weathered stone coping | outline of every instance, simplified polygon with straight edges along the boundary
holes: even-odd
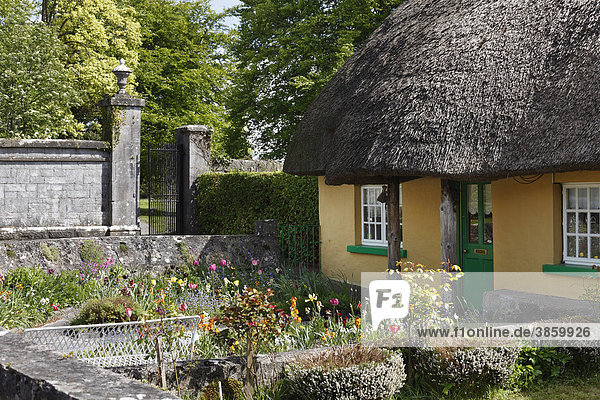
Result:
[[[189,256],[199,260],[203,264],[208,265],[226,259],[234,262],[247,256],[246,251],[250,253],[254,259],[260,260],[260,265],[266,267],[277,267],[281,263],[277,237],[259,223],[255,235],[234,235],[230,236],[212,235],[194,235],[180,236],[176,235],[158,236],[119,236],[85,237],[54,239],[35,239],[34,232],[42,237],[48,232],[44,230],[32,232],[32,240],[10,240],[0,241],[0,276],[18,267],[34,267],[39,265],[57,271],[75,269],[81,266],[80,249],[85,241],[93,241],[98,245],[104,256],[128,267],[159,273],[169,266],[190,263]],[[45,259],[43,247],[53,250],[57,254],[54,260]],[[4,234],[0,230],[0,237]]]
[[[101,399],[114,400],[174,400],[179,398],[169,393],[127,378],[119,374],[93,366],[82,361],[70,358],[63,358],[58,354],[28,342],[14,332],[0,336],[0,400],[31,400],[35,399],[56,400],[97,400]]]
[[[178,377],[180,388],[194,394],[200,394],[203,388],[212,382],[228,378],[244,381],[245,372],[241,360],[237,356],[223,358],[205,359],[177,363]],[[258,385],[272,385],[282,377],[286,366],[300,358],[332,350],[335,347],[321,347],[309,349],[270,354],[260,354],[256,356],[257,372]],[[159,384],[159,378],[154,364],[136,367],[118,367],[110,369],[138,380],[145,380],[155,384]],[[166,370],[168,383],[171,390],[175,390],[175,378],[172,366],[167,366]]]
[[[58,148],[81,149],[110,149],[110,144],[104,141],[82,140],[51,139],[0,139],[0,148]]]

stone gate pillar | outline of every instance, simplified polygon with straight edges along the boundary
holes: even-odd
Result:
[[[184,234],[197,234],[197,225],[194,210],[195,210],[194,203],[195,199],[194,184],[198,175],[205,173],[210,172],[210,151],[211,137],[213,128],[202,125],[188,125],[176,128],[176,140],[178,151],[181,151],[181,169],[179,186],[180,198],[181,227],[178,226],[177,233]]]
[[[118,80],[119,92],[112,97],[108,97],[100,102],[103,114],[103,139],[111,144],[110,177],[108,196],[108,218],[109,232],[110,236],[129,235],[140,235],[139,210],[140,178],[140,148],[141,126],[141,109],[146,104],[144,100],[128,95],[125,91],[128,76],[131,72],[121,58],[120,63],[113,71]]]

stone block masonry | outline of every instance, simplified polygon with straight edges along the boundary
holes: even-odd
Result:
[[[117,263],[138,271],[143,270],[161,273],[170,265],[191,264],[190,258],[199,259],[203,267],[224,258],[238,265],[250,262],[249,257],[259,260],[261,266],[274,268],[280,265],[280,253],[276,231],[276,221],[268,221],[257,221],[254,235],[233,235],[229,236],[205,235],[181,236],[137,236],[51,239],[3,241],[0,245],[0,276],[19,267],[40,267],[57,271],[79,268],[82,264],[81,251],[82,245],[87,241],[93,241],[102,253],[104,259],[112,259]],[[44,255],[43,246],[51,249],[57,256]]]
[[[33,238],[75,236],[83,232],[90,234],[105,234],[108,229],[109,208],[108,203],[108,189],[110,185],[110,163],[111,155],[108,143],[96,141],[50,140],[0,140],[0,239]]]
[[[143,400],[175,400],[180,398],[146,384],[139,383],[116,373],[93,366],[72,358],[66,358],[57,353],[44,349],[25,340],[17,334],[0,332],[0,391],[0,400],[33,400],[37,399],[56,400]]]

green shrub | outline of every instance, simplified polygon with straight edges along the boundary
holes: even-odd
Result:
[[[513,379],[513,386],[520,388],[525,388],[534,383],[538,383],[544,381],[550,381],[561,376],[570,360],[574,357],[566,348],[540,347],[542,348],[524,348],[520,351],[515,369],[515,373]],[[589,353],[584,352],[580,352],[583,357]],[[586,364],[577,364],[581,366]]]
[[[221,388],[224,400],[241,400],[244,398],[242,393],[243,385],[240,381],[233,379],[228,378],[218,381],[211,382],[208,386],[203,389],[200,399],[205,400],[219,400],[219,382],[221,383]]]
[[[138,320],[144,313],[140,306],[131,299],[127,297],[113,297],[104,299],[93,299],[86,302],[81,309],[77,317],[72,321],[72,325],[85,325],[122,322]],[[132,316],[128,319],[126,312],[127,307],[132,309]]]
[[[57,247],[53,245],[48,246],[46,243],[41,243],[40,246],[41,251],[43,256],[45,260],[54,262],[58,261],[59,257],[59,252]]]
[[[578,373],[585,372],[594,372],[600,370],[600,343],[596,341],[592,342],[587,342],[586,345],[591,346],[597,346],[595,347],[570,347],[562,349],[557,349],[565,352],[569,357],[566,367],[575,371]]]
[[[490,347],[479,347],[475,348],[413,348],[412,356],[414,364],[415,374],[418,378],[427,384],[439,385],[445,392],[450,390],[455,393],[471,394],[482,393],[490,387],[501,387],[506,385],[513,373],[519,352],[519,348],[505,347],[494,348]]]
[[[93,240],[86,240],[82,242],[79,252],[81,260],[85,263],[90,264],[96,264],[100,265],[105,263],[106,259],[101,249],[99,244]]]
[[[359,346],[355,346],[334,348],[326,352],[302,359],[287,367],[285,373],[285,378],[289,385],[290,392],[298,398],[308,398],[316,400],[360,400],[383,399],[388,398],[396,393],[404,384],[406,377],[402,355],[377,348]]]
[[[5,245],[6,253],[8,257],[12,259],[16,259],[18,257],[16,252],[11,248],[13,247],[9,245]]]
[[[318,224],[318,186],[316,177],[300,177],[282,173],[257,173],[234,172],[222,174],[201,174],[196,181],[196,218],[200,234],[250,234],[254,232],[254,220],[275,219],[280,225],[293,224]]]

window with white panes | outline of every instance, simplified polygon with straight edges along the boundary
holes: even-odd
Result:
[[[361,186],[362,241],[362,245],[381,246],[387,246],[387,207],[386,203],[380,203],[377,199],[382,192],[384,186],[378,185]],[[400,185],[399,201],[400,205],[400,239],[402,242],[402,185]]]
[[[572,263],[594,265],[600,265],[600,183],[568,184],[563,185],[563,256],[566,263]]]

